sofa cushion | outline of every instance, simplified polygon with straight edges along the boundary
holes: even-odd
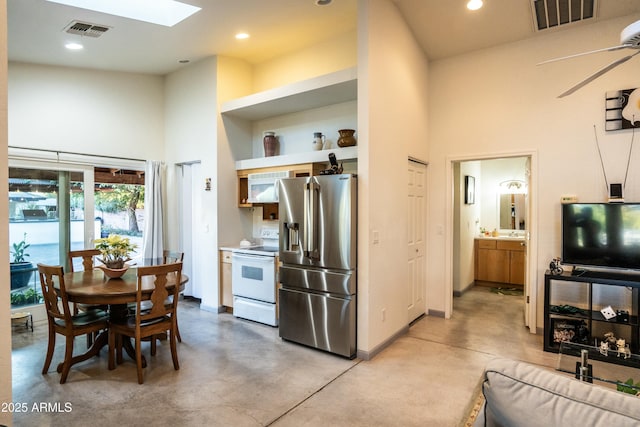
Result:
[[[483,386],[483,392],[486,401],[483,410],[473,426],[560,426],[567,427],[608,426],[623,427],[640,425],[640,398],[600,386],[579,381],[572,377],[521,362],[505,359],[494,359],[489,362],[485,370]]]

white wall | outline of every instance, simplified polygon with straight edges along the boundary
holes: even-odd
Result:
[[[532,224],[538,231],[537,275],[532,282],[537,289],[537,327],[542,325],[543,274],[551,258],[560,252],[560,195],[576,194],[581,201],[605,201],[606,193],[594,137],[595,125],[610,182],[624,179],[627,154],[632,135],[630,131],[604,132],[605,93],[611,90],[640,87],[640,62],[635,58],[603,76],[569,97],[558,99],[557,95],[591,73],[625,54],[620,52],[596,54],[543,66],[534,65],[546,59],[618,44],[620,30],[640,17],[636,15],[577,27],[571,31],[559,31],[527,40],[430,63],[429,120],[430,193],[428,241],[430,250],[428,299],[429,309],[444,310],[447,302],[445,281],[447,277],[442,239],[437,232],[437,227],[448,223],[445,213],[446,191],[446,167],[451,158],[500,157],[504,154],[529,151],[538,153],[538,166],[532,164],[532,179],[539,189],[537,196],[537,224]],[[640,201],[640,168],[635,167],[640,161],[640,153],[635,150],[626,190],[626,201]]]
[[[192,225],[194,233],[193,243],[194,247],[193,256],[194,264],[200,268],[194,270],[191,280],[204,282],[197,285],[202,291],[201,308],[217,312],[219,304],[217,249],[218,245],[217,222],[217,200],[219,188],[215,181],[217,174],[217,150],[216,146],[217,130],[217,58],[211,57],[199,61],[166,76],[165,92],[165,122],[166,136],[165,145],[168,181],[167,200],[169,207],[177,203],[177,198],[170,196],[175,190],[175,163],[201,161],[201,170],[204,177],[211,177],[213,182],[212,191],[205,191],[204,180],[193,184],[201,190],[195,194],[201,198],[193,202],[201,208],[195,213],[196,219]],[[167,242],[176,248],[179,240],[177,210],[168,211],[167,226],[168,233]]]
[[[324,41],[300,50],[256,65],[254,69],[253,84],[253,92],[258,92],[287,84],[293,82],[303,80],[336,71],[353,67],[356,63],[357,57],[357,43],[356,30],[338,34]]]
[[[407,299],[407,205],[408,191],[407,160],[409,156],[427,161],[427,88],[428,68],[427,61],[394,4],[387,0],[359,0],[358,5],[358,116],[359,148],[358,171],[359,180],[358,249],[358,347],[360,356],[373,353],[391,337],[404,330],[408,324]],[[379,244],[373,244],[369,235],[374,231],[379,232]],[[387,312],[384,321],[382,314],[383,309]]]
[[[10,286],[9,263],[0,263],[0,274],[3,279],[0,286],[0,402],[12,402],[12,389],[11,350],[12,346],[11,335],[10,306]],[[8,183],[7,140],[7,67],[6,63],[7,51],[6,28],[7,30],[6,0],[0,0],[0,57],[4,59],[0,63],[0,144],[3,148],[0,152],[0,182]],[[0,257],[5,260],[9,259],[8,225],[9,219],[8,186],[4,184],[0,190],[0,251]],[[11,425],[13,415],[9,412],[0,411],[0,424]]]
[[[230,141],[234,136],[242,140],[250,140],[251,127],[241,121],[223,121],[222,115],[218,114],[217,148],[218,152],[218,166],[217,184],[219,188],[218,197],[218,239],[220,246],[227,245],[237,245],[242,238],[250,238],[253,230],[253,216],[250,208],[238,208],[237,191],[237,174],[235,166],[236,160],[249,158],[252,150],[250,142],[246,146],[234,145]],[[250,93],[252,85],[253,71],[252,67],[244,61],[226,57],[218,57],[218,105],[230,100]]]
[[[14,146],[141,159],[163,159],[164,119],[163,78],[159,76],[69,68],[11,62],[9,66],[9,145]]]
[[[460,162],[454,177],[454,207],[459,211],[455,221],[454,240],[453,252],[458,255],[453,260],[453,292],[461,292],[474,283],[474,238],[477,233],[478,227],[476,221],[480,219],[482,203],[480,198],[482,182],[482,167],[480,161]],[[465,175],[473,176],[475,180],[475,204],[465,204]]]

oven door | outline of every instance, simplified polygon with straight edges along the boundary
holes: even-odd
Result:
[[[275,257],[269,256],[242,254],[243,253],[232,253],[232,291],[233,295],[272,303],[276,301],[275,280]]]

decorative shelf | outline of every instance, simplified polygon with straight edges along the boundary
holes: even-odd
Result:
[[[326,106],[344,102],[357,100],[357,67],[347,69],[294,83],[232,100],[222,104],[221,113],[226,116],[235,117],[252,121]]]
[[[306,163],[320,163],[329,161],[328,157],[329,153],[334,153],[338,161],[357,159],[358,151],[358,146],[347,147],[307,152],[296,153],[277,156],[256,158],[236,161],[236,170],[250,169],[290,165]]]

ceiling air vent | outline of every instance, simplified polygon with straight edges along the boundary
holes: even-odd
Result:
[[[84,36],[92,37],[96,38],[100,36],[110,29],[110,27],[83,22],[77,21],[72,21],[69,25],[65,27],[64,31],[68,33],[73,34]]]
[[[534,24],[538,31],[580,21],[594,17],[596,6],[596,0],[533,0],[532,6],[534,14]]]

